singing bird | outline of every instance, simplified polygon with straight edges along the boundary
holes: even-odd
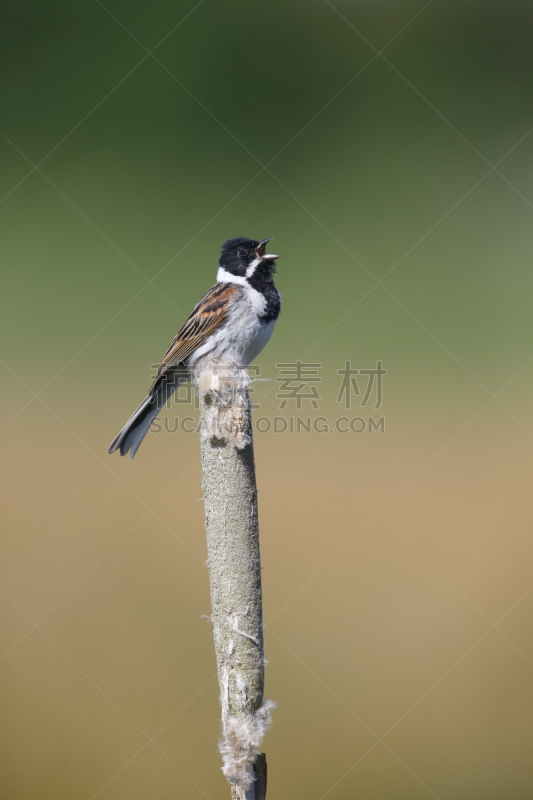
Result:
[[[198,303],[168,348],[147,397],[131,417],[109,447],[110,454],[119,449],[122,457],[130,451],[133,458],[153,422],[178,386],[194,378],[194,371],[207,365],[228,364],[245,367],[253,361],[269,341],[281,309],[281,297],[274,285],[275,261],[279,256],[265,253],[265,246],[273,237],[258,241],[242,237],[228,240],[222,247],[216,283]]]

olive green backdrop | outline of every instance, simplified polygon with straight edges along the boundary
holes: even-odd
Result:
[[[531,797],[533,729],[532,359],[531,318],[533,231],[533,5],[529,2],[388,0],[280,2],[8,2],[2,8],[1,170],[2,278],[2,432],[4,515],[0,569],[0,603],[4,630],[0,650],[2,796],[9,800],[150,800],[229,797],[217,750],[219,712],[209,613],[197,435],[169,431],[195,408],[178,403],[165,413],[167,432],[151,433],[134,461],[107,456],[107,446],[146,393],[151,369],[195,303],[214,281],[220,244],[230,236],[273,237],[284,309],[273,338],[259,360],[262,382],[256,384],[256,418],[326,417],[326,433],[256,435],[263,565],[268,696],[279,703],[266,741],[271,798],[395,800],[519,800]],[[367,370],[381,360],[385,369],[382,406],[336,403],[344,363]],[[291,400],[280,411],[278,363],[318,362],[320,408]],[[331,433],[339,416],[364,419],[365,432]],[[384,418],[385,431],[368,432],[369,417]]]

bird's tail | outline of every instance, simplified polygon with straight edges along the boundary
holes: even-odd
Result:
[[[167,401],[172,395],[180,382],[184,381],[184,377],[171,376],[167,374],[159,385],[155,384],[150,393],[130,418],[126,424],[111,444],[108,451],[110,454],[119,449],[121,456],[126,455],[131,448],[131,459],[135,455],[150,427]]]

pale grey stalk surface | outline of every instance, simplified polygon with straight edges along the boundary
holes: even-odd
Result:
[[[232,786],[232,797],[260,800],[266,793],[266,760],[258,754],[265,730],[269,726],[272,703],[264,700],[264,661],[261,574],[257,497],[249,395],[247,389],[248,376],[240,370],[224,377],[202,374],[199,380],[202,462],[208,556],[212,607],[212,619],[222,710],[222,737],[220,748],[224,763],[223,772]]]

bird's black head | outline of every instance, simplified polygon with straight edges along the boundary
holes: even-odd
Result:
[[[279,256],[265,253],[265,246],[270,238],[260,241],[249,239],[245,237],[238,237],[224,242],[219,262],[220,267],[230,274],[240,277],[250,277],[257,272],[262,272],[270,274],[275,273],[275,260]]]

